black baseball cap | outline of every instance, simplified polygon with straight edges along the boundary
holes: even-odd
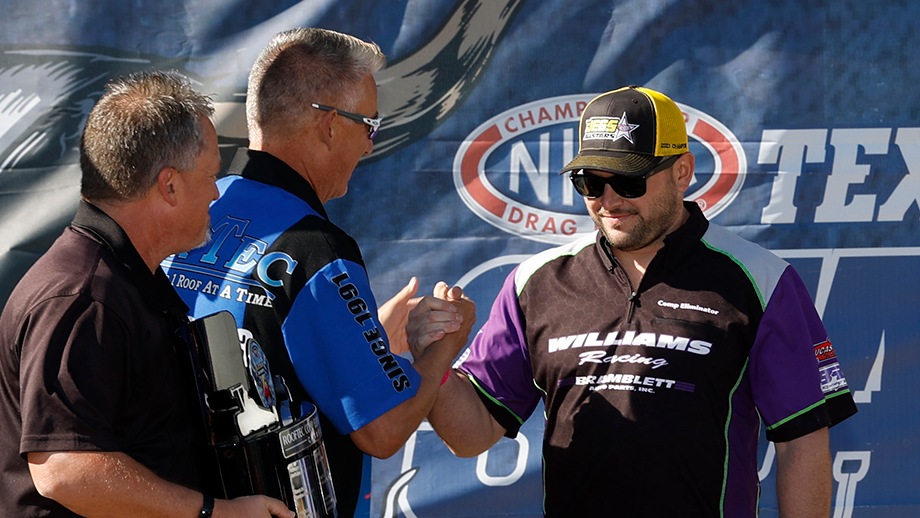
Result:
[[[598,170],[628,176],[643,176],[671,156],[683,154],[688,151],[688,140],[685,120],[682,112],[670,98],[653,90],[636,86],[627,86],[598,96],[591,100],[582,113],[579,128],[579,151],[575,158],[562,169],[561,173],[585,169]]]

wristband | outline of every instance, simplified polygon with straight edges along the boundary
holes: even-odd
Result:
[[[441,386],[443,386],[447,381],[452,370],[452,369],[449,368],[445,373],[445,374],[440,383]]]
[[[199,518],[211,518],[215,503],[214,501],[214,497],[204,492],[202,506],[199,514]]]

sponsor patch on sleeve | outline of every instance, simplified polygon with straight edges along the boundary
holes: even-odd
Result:
[[[817,361],[822,362],[836,358],[835,350],[833,346],[829,340],[827,340],[812,347]]]
[[[818,363],[822,390],[825,394],[829,394],[848,387],[839,365],[834,348],[829,340],[827,340],[813,346],[815,357]]]

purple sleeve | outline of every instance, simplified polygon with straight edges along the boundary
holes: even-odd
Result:
[[[787,266],[767,303],[751,353],[750,368],[752,388],[755,403],[767,427],[767,435],[770,440],[789,440],[845,419],[852,413],[841,414],[836,411],[837,405],[828,405],[826,401],[836,398],[851,400],[848,387],[824,326],[802,281],[793,268]]]
[[[486,405],[497,421],[513,434],[532,413],[543,394],[534,383],[522,319],[515,288],[516,268],[506,279],[492,306],[489,317],[463,357],[458,368],[470,376]]]

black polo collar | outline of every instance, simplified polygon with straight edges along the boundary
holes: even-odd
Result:
[[[708,228],[709,224],[698,205],[694,202],[684,201],[683,205],[689,211],[689,216],[686,222],[673,232],[665,237],[664,246],[655,256],[662,257],[668,269],[675,266],[693,249],[693,244],[700,241]],[[597,231],[596,246],[604,266],[610,270],[617,263],[608,242],[602,232]]]
[[[236,175],[280,188],[302,199],[324,218],[328,220],[328,216],[319,198],[312,186],[296,171],[283,161],[266,152],[243,148],[238,150],[228,170],[228,175]]]
[[[674,268],[685,258],[695,250],[695,246],[701,241],[709,226],[709,222],[705,217],[697,203],[684,201],[684,207],[688,210],[689,214],[687,221],[676,230],[665,237],[664,248],[658,253],[664,256],[666,267],[670,269]]]
[[[188,313],[188,307],[176,293],[162,269],[158,266],[152,274],[146,264],[126,233],[115,221],[99,208],[85,200],[81,200],[71,224],[72,228],[105,246],[124,267],[130,279],[143,294],[147,295],[146,300],[152,309],[159,312],[169,312],[184,319]]]

